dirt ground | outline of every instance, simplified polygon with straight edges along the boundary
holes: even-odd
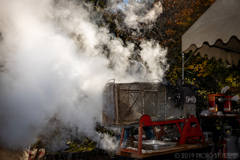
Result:
[[[46,160],[65,160],[63,159],[70,160],[97,160],[95,159],[100,160],[109,160],[113,159],[114,155],[112,155],[102,150],[100,150],[94,149],[93,151],[85,152],[73,152],[75,153],[67,152],[62,153],[64,154],[57,153],[59,154],[55,154],[53,155],[49,154],[46,156]]]
[[[109,160],[113,159],[114,155],[102,150],[94,149],[94,150],[87,152],[63,152],[63,154],[58,153],[54,154],[49,154],[51,153],[46,154],[45,160],[97,160]],[[3,160],[28,160],[28,152],[26,151],[14,151],[5,149],[0,147],[0,159]]]

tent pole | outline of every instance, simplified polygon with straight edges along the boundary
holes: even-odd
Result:
[[[184,52],[182,52],[182,86],[184,83]]]

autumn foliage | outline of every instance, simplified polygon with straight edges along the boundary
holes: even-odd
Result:
[[[167,49],[168,64],[170,64],[170,67],[166,73],[166,78],[174,84],[177,79],[181,78],[182,74],[181,37],[216,0],[155,0],[147,2],[145,9],[148,10],[152,8],[155,3],[161,2],[164,11],[157,17],[156,21],[152,22],[149,24],[139,24],[139,26],[143,27],[142,31],[137,33],[132,29],[127,27],[124,23],[125,15],[121,9],[103,13],[104,23],[108,25],[110,33],[113,33],[117,37],[119,37],[123,40],[124,44],[130,42],[135,44],[135,50],[141,50],[140,45],[143,40],[153,40],[160,44],[162,47]],[[203,97],[210,93],[219,93],[222,87],[227,85],[234,86],[240,86],[240,68],[238,64],[230,65],[227,63],[220,60],[216,60],[213,58],[209,60],[207,56],[202,57],[198,54],[191,57],[185,67],[185,83],[193,84],[199,87]],[[96,6],[100,5],[99,8],[106,5],[105,0],[85,0],[88,1],[93,1]],[[193,53],[191,52],[184,55],[185,60]],[[151,24],[151,28],[147,26]],[[139,57],[139,55],[135,57]]]

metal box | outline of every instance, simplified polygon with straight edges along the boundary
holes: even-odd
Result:
[[[160,121],[168,119],[173,119],[186,118],[186,110],[183,104],[181,108],[177,106],[176,100],[174,100],[174,96],[176,97],[177,94],[178,98],[181,93],[177,93],[177,91],[172,89],[168,86],[164,85],[160,82],[146,82],[124,83],[116,83],[110,82],[112,83],[107,83],[104,89],[103,94],[103,110],[102,121],[103,125],[112,126],[123,126],[131,124],[138,123],[142,115],[147,114],[151,117],[152,121]]]

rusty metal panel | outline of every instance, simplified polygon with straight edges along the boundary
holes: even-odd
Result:
[[[110,82],[112,83],[107,83],[104,89],[103,94],[103,125],[128,125],[134,123],[138,123],[142,115],[147,114],[151,117],[153,121],[165,120],[166,112],[166,89],[164,85],[159,82],[146,82],[124,83],[116,83]]]

